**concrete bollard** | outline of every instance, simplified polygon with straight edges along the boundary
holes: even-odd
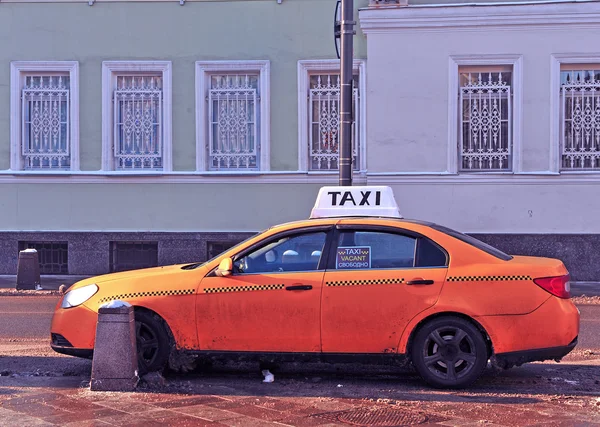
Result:
[[[33,290],[40,285],[40,273],[38,252],[34,249],[27,249],[19,252],[17,275],[17,281],[16,290]]]
[[[138,381],[137,348],[136,344],[134,312],[133,308],[129,303],[121,301],[114,301],[99,308],[98,318],[92,366],[92,372],[90,388],[94,391],[134,391]]]

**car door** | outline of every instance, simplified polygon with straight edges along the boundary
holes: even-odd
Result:
[[[277,234],[233,257],[233,273],[229,276],[219,277],[211,273],[201,281],[197,302],[198,336],[201,350],[220,351],[279,352],[317,352],[321,351],[320,338],[320,297],[326,259],[322,256],[331,226],[310,228]]]
[[[446,276],[448,261],[447,253],[435,243],[423,236],[392,227],[386,228],[371,226],[340,225],[333,239],[323,286],[322,299],[322,348],[324,353],[387,353],[396,351],[402,333],[409,321],[420,312],[434,305],[440,293]]]

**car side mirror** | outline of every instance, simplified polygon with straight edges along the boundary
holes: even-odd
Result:
[[[233,262],[231,258],[225,258],[220,262],[219,266],[215,272],[216,275],[221,277],[225,277],[226,276],[231,275],[233,268]]]

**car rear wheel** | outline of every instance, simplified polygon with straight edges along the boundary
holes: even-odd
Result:
[[[135,311],[135,324],[138,362],[138,371],[140,375],[150,372],[162,370],[167,364],[170,351],[169,337],[163,322],[158,316],[152,313],[144,311]]]
[[[422,326],[416,333],[411,349],[411,357],[413,364],[420,375],[427,383],[435,387],[446,388],[458,388],[468,386],[477,380],[487,365],[488,355],[486,343],[482,334],[471,322],[458,317],[446,316],[434,319]]]

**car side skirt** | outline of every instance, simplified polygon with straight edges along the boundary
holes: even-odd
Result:
[[[223,351],[195,351],[185,350],[185,354],[193,354],[198,356],[203,359],[218,362],[243,362],[280,363],[323,363],[350,364],[354,363],[378,365],[389,365],[399,367],[408,366],[409,360],[405,354],[389,353],[374,354],[336,353],[303,353],[281,352],[245,352]]]

